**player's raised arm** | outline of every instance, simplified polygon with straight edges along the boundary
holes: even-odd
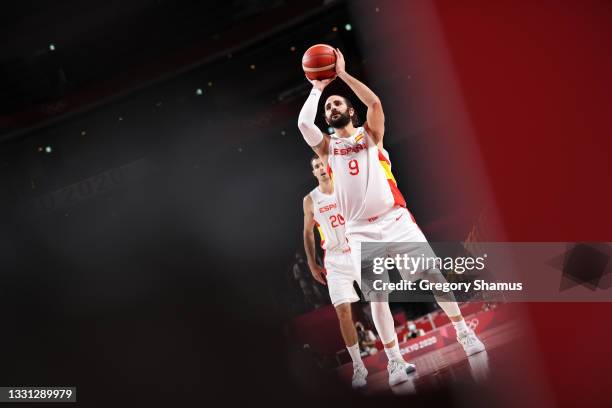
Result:
[[[298,120],[298,127],[308,145],[312,147],[322,160],[326,161],[329,136],[321,132],[315,123],[318,105],[322,91],[334,78],[322,80],[309,80],[313,87],[305,103],[300,112]]]
[[[304,209],[304,230],[303,228],[304,246],[309,268],[315,280],[325,285],[326,284],[325,271],[321,266],[317,264],[316,259],[315,240],[313,231],[315,224],[312,199],[308,194],[304,199],[303,207]]]
[[[336,48],[336,70],[337,76],[341,78],[367,107],[367,120],[365,125],[366,129],[371,135],[376,143],[382,142],[384,131],[384,114],[381,102],[377,95],[363,83],[346,72],[345,67],[345,60],[340,50]]]

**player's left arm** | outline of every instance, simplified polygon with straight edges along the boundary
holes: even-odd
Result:
[[[336,48],[336,70],[337,76],[345,82],[357,96],[363,104],[367,105],[367,120],[364,126],[373,139],[376,144],[381,145],[384,134],[384,114],[381,102],[377,95],[368,87],[363,83],[346,72],[345,67],[345,60],[340,50]]]

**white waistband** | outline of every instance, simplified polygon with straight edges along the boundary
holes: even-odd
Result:
[[[347,244],[346,246],[340,246],[330,250],[326,249],[325,251],[326,255],[332,255],[341,254],[350,253],[350,248]]]
[[[365,219],[360,219],[352,221],[348,220],[345,227],[348,232],[352,227],[360,227],[365,225],[369,225],[385,219],[388,217],[394,216],[397,212],[401,212],[403,210],[408,211],[405,207],[395,206],[390,209],[386,212],[378,216],[373,217]]]

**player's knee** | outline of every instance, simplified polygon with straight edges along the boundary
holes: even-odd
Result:
[[[351,304],[347,302],[348,303],[343,303],[336,306],[336,312],[339,320],[342,321],[349,319],[352,319],[351,310]]]

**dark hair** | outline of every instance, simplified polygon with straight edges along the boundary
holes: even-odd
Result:
[[[310,160],[311,168],[313,167],[312,165],[313,161],[318,160],[320,160],[320,157],[316,154],[312,156]]]
[[[358,127],[359,125],[359,119],[358,114],[351,101],[347,98],[343,96],[340,96],[344,99],[346,106],[347,104],[347,110],[353,108],[354,112],[353,116],[351,117],[351,121],[354,127]]]

